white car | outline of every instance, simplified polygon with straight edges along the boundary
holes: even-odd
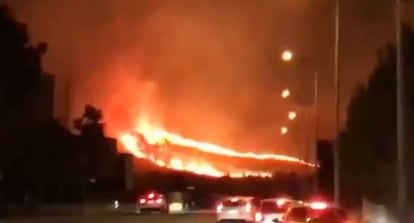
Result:
[[[164,195],[163,194],[152,191],[150,191],[141,196],[138,197],[137,204],[137,209],[139,212],[154,211],[164,212],[168,211],[168,203]]]
[[[283,218],[285,213],[288,209],[289,207],[293,205],[297,205],[303,203],[302,201],[299,201],[288,198],[269,198],[265,199],[262,199],[261,202],[260,207],[260,211],[262,215],[262,222],[265,223],[270,223],[281,222]]]
[[[257,207],[254,205],[254,201],[253,197],[232,197],[225,199],[217,205],[217,218],[216,223],[235,222],[250,222],[248,223],[259,222],[262,218],[261,213],[259,212]]]

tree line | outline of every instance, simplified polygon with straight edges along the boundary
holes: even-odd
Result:
[[[338,137],[340,145],[341,176],[342,194],[349,199],[349,194],[353,194],[353,201],[348,200],[348,202],[357,202],[364,198],[374,202],[387,205],[391,207],[395,207],[397,196],[397,158],[396,91],[396,44],[388,43],[377,51],[377,62],[367,82],[358,85],[350,102],[347,111],[348,117],[344,129]],[[414,120],[414,33],[411,24],[404,24],[402,28],[403,74],[404,95],[405,99],[404,104],[407,145],[407,149],[405,158],[407,166],[408,194],[412,205],[413,200],[414,184],[413,172],[414,168],[414,151],[412,147],[414,142],[413,128]]]
[[[89,181],[97,175],[95,167],[99,165],[96,150],[105,143],[101,111],[89,105],[85,106],[84,112],[79,119],[74,120],[73,126],[79,133],[74,135],[58,121],[53,118],[53,76],[44,71],[41,61],[48,48],[46,43],[33,43],[30,39],[27,25],[16,20],[11,10],[7,5],[0,3],[0,154],[0,201],[16,202],[38,200],[77,200],[81,199]]]

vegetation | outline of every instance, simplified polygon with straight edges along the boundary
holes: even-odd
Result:
[[[43,73],[41,63],[41,56],[46,52],[47,47],[45,43],[39,43],[38,45],[34,45],[31,43],[29,38],[26,24],[17,22],[6,5],[0,3],[0,69],[1,73],[0,80],[0,106],[4,111],[4,108],[11,108],[20,107],[26,103],[32,94],[35,87],[38,86],[40,80]]]
[[[362,84],[357,88],[348,108],[348,118],[345,129],[339,137],[341,153],[341,181],[345,189],[342,193],[355,193],[372,201],[390,205],[394,204],[396,197],[396,165],[397,149],[396,138],[397,134],[396,123],[396,53],[393,44],[388,44],[378,51],[377,65],[366,84]],[[404,25],[403,30],[403,61],[405,92],[405,109],[406,115],[405,119],[407,136],[410,145],[414,142],[411,129],[413,129],[414,113],[414,33],[410,25]],[[411,158],[413,154],[407,154],[407,159]]]

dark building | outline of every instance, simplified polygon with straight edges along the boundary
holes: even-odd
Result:
[[[99,150],[97,168],[98,168],[97,173],[97,180],[106,181],[112,181],[115,179],[116,175],[116,164],[118,156],[117,151],[117,143],[116,139],[107,137],[103,139],[103,143],[100,149]]]
[[[116,147],[117,143],[116,139],[107,137],[101,138],[86,138],[82,136],[76,136],[75,141],[76,147],[78,151],[78,155],[81,161],[84,171],[85,176],[96,181],[108,181],[113,180],[116,176],[116,163],[118,158],[117,149]]]
[[[75,146],[81,170],[81,179],[83,183],[86,183],[86,194],[84,194],[84,199],[99,199],[112,198],[116,190],[117,172],[117,162],[119,158],[117,151],[117,142],[115,138],[101,137],[87,137],[80,135],[75,137]]]
[[[136,189],[134,184],[135,180],[134,163],[134,156],[131,154],[123,153],[125,154],[119,154],[117,162],[117,174],[116,183],[117,199],[119,199],[123,201],[124,202],[135,202],[136,197],[135,190]]]
[[[119,155],[118,164],[118,172],[117,170],[118,175],[117,179],[119,187],[122,190],[130,191],[134,190],[134,156],[131,154],[124,153]]]

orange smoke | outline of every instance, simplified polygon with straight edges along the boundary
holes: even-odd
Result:
[[[298,165],[302,165],[313,168],[317,165],[297,158],[278,154],[262,154],[250,152],[244,153],[231,149],[205,142],[199,142],[165,130],[163,128],[154,126],[149,123],[147,119],[141,119],[140,123],[133,133],[124,133],[119,136],[120,141],[125,148],[127,150],[137,157],[146,159],[159,166],[176,170],[192,172],[196,174],[205,175],[216,177],[220,177],[228,175],[235,178],[249,176],[264,177],[268,177],[272,176],[271,172],[246,170],[241,168],[228,168],[215,166],[210,162],[198,156],[186,156],[173,151],[167,145],[176,145],[186,148],[188,153],[196,151],[202,152],[205,154],[211,154],[235,158],[241,158],[254,160],[267,161],[271,160],[276,161],[289,162]]]

